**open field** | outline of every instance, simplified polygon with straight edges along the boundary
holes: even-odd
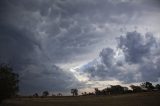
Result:
[[[160,92],[150,92],[148,93],[143,93],[133,94],[129,94],[113,96],[88,96],[70,97],[62,97],[44,98],[18,98],[5,101],[2,105],[3,106],[160,106]]]

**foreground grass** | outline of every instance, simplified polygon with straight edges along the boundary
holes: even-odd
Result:
[[[129,94],[113,96],[89,96],[71,97],[62,97],[44,98],[18,98],[5,101],[2,105],[3,106],[160,106],[160,92],[150,92],[148,93],[143,93],[133,94]]]

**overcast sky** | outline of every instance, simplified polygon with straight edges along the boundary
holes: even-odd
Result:
[[[0,0],[0,63],[7,63],[11,65],[16,73],[20,74],[20,94],[31,94],[35,92],[40,92],[47,90],[54,93],[61,92],[66,94],[69,93],[71,88],[77,88],[83,90],[91,89],[95,87],[105,87],[110,84],[124,84],[139,83],[145,81],[149,81],[156,82],[160,81],[160,20],[160,4],[159,0]]]

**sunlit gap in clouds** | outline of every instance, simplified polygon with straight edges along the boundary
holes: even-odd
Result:
[[[79,81],[84,82],[88,81],[90,79],[86,76],[88,75],[84,73],[85,74],[80,74],[78,71],[79,67],[80,67],[82,66],[78,66],[76,67],[70,69],[70,70],[73,74]]]

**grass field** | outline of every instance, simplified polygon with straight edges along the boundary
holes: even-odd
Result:
[[[4,106],[160,106],[160,92],[150,92],[148,93],[143,93],[133,94],[129,94],[113,96],[88,96],[70,97],[62,97],[44,98],[18,98],[7,100],[1,105]]]

